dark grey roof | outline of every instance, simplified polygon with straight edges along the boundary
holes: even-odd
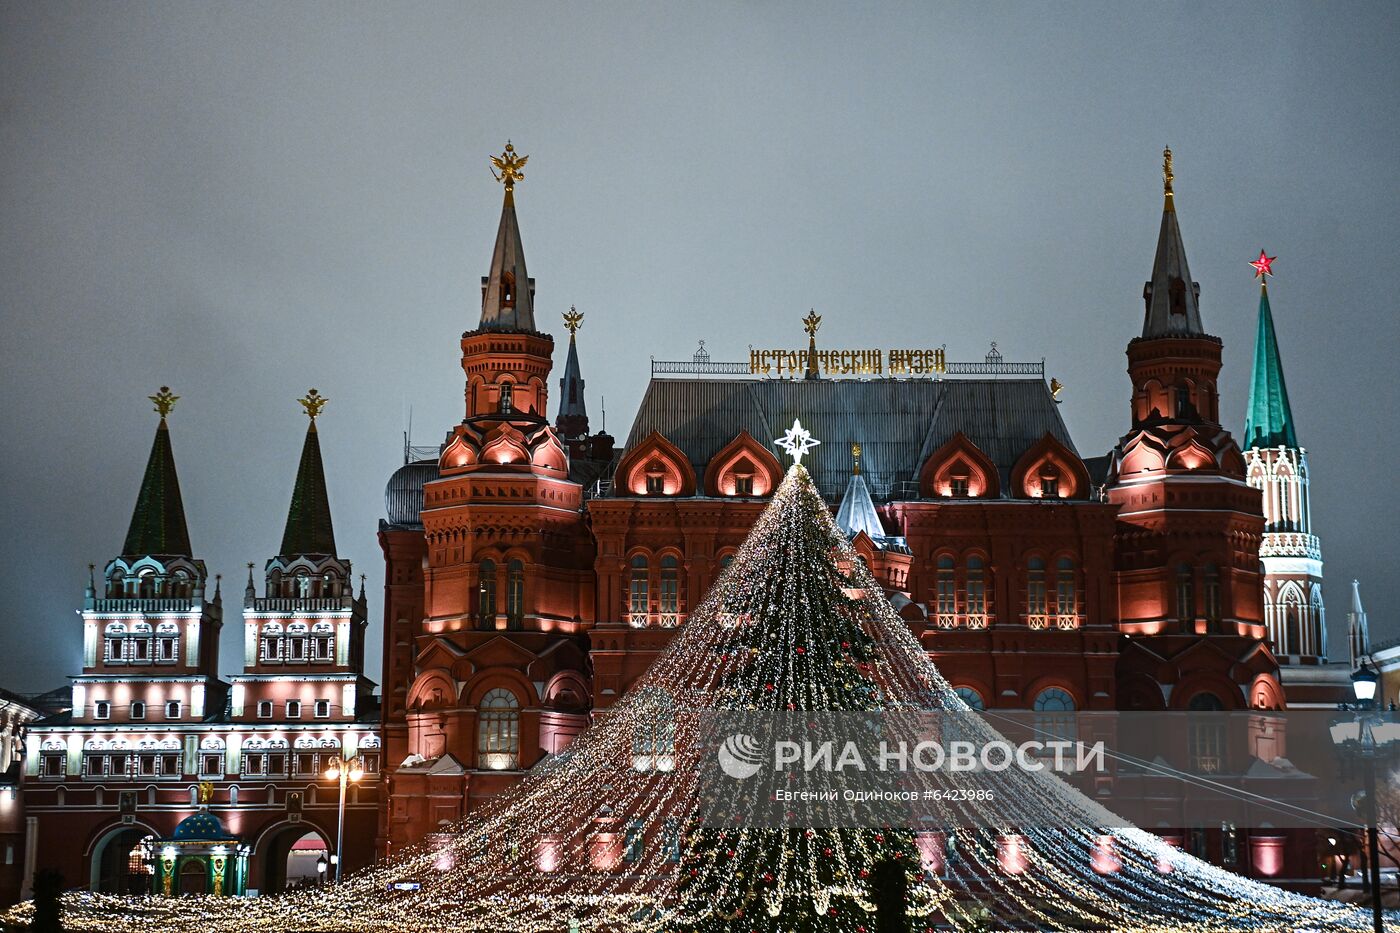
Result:
[[[421,528],[421,514],[424,498],[424,484],[439,477],[438,461],[434,459],[408,463],[396,470],[385,486],[385,503],[388,525],[412,528]]]
[[[1020,455],[1048,432],[1071,449],[1075,448],[1043,379],[825,379],[821,380],[652,378],[626,442],[629,450],[655,430],[687,454],[700,481],[709,459],[744,429],[760,442],[770,444],[797,418],[822,443],[803,460],[825,497],[835,501],[844,491],[853,469],[852,442],[862,444],[862,470],[875,498],[887,499],[900,493],[899,483],[916,481],[918,470],[930,454],[960,430],[999,466],[1004,491],[1009,487],[1009,473]]]

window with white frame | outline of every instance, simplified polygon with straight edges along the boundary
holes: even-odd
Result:
[[[162,664],[173,664],[178,662],[179,654],[179,633],[177,625],[171,622],[164,622],[157,625],[155,637],[155,662]]]
[[[58,779],[66,776],[67,770],[67,754],[65,744],[60,740],[48,740],[41,745],[39,776],[44,779]]]
[[[334,661],[334,632],[331,623],[325,622],[318,622],[312,626],[310,643],[311,647],[311,658],[313,662],[322,663],[329,663]]]
[[[265,700],[257,702],[257,717],[260,719],[271,719],[273,715],[273,702]]]
[[[181,718],[182,710],[182,703],[178,700],[173,700],[165,702],[165,715],[167,719],[177,719]]]
[[[319,699],[314,702],[314,716],[317,718],[328,718],[331,714],[331,702],[327,699]]]
[[[295,622],[286,627],[284,656],[287,663],[305,663],[308,658],[308,648],[309,632],[308,627],[305,623]]]
[[[141,701],[133,701],[130,706],[130,718],[133,720],[144,720],[146,717],[146,704]]]
[[[481,699],[478,718],[478,767],[491,770],[512,770],[519,766],[519,706],[515,695],[506,688],[494,688]]]
[[[284,630],[280,623],[268,622],[263,625],[260,638],[260,663],[270,664],[281,663],[283,659],[283,646],[285,638]]]
[[[94,703],[94,718],[100,720],[106,720],[110,718],[111,708],[110,702],[106,701],[98,701]]]
[[[124,664],[126,660],[126,626],[119,622],[107,623],[104,632],[104,648],[103,655],[104,663],[111,664]]]
[[[301,718],[301,700],[288,700],[286,703],[286,718],[293,719]]]

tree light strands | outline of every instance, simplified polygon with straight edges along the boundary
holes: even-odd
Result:
[[[942,865],[925,872],[920,837],[911,829],[757,828],[737,817],[732,828],[700,826],[702,733],[695,712],[877,711],[887,719],[931,709],[959,712],[958,726],[972,742],[1000,737],[951,690],[842,535],[804,468],[794,464],[732,563],[637,685],[562,753],[547,759],[482,809],[334,886],[261,898],[65,896],[65,924],[76,930],[241,933],[245,931],[568,933],[875,933],[879,875],[897,881],[915,932],[947,923],[959,929],[996,928],[1228,931],[1365,930],[1369,917],[1353,908],[1297,895],[1211,867],[1139,829],[1093,829],[1125,825],[1047,769],[921,773],[924,789],[996,790],[996,811],[975,800],[938,803]],[[1107,846],[1117,868],[1103,873],[1094,867]],[[3,919],[27,923],[33,905],[21,905]]]

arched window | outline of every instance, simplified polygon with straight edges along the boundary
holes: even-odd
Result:
[[[1043,559],[1036,557],[1028,561],[1027,590],[1027,625],[1034,629],[1045,629],[1048,625],[1048,613],[1046,571],[1046,565]]]
[[[1057,560],[1056,575],[1056,624],[1059,629],[1073,629],[1079,627],[1079,620],[1077,594],[1077,579],[1075,563],[1069,556]]]
[[[508,562],[507,577],[507,612],[509,622],[512,628],[518,628],[522,625],[525,612],[524,590],[525,580],[524,563],[517,558]]]
[[[632,559],[629,594],[629,621],[635,627],[644,627],[648,624],[649,604],[649,563],[645,555],[638,554]]]
[[[309,573],[304,569],[297,572],[295,579],[295,597],[302,599],[311,598],[311,594],[312,583]]]
[[[1282,590],[1281,611],[1283,623],[1283,645],[1279,646],[1279,653],[1289,655],[1301,654],[1301,644],[1305,610],[1298,590],[1295,586],[1289,585]]]
[[[679,620],[679,563],[675,555],[666,555],[661,562],[660,589],[660,625],[667,627],[675,626]]]
[[[491,629],[495,627],[495,620],[497,612],[496,579],[497,570],[494,561],[487,559],[480,562],[478,569],[478,626],[483,629]]]
[[[1074,716],[1076,705],[1072,696],[1064,689],[1057,687],[1049,687],[1037,694],[1033,702],[1034,716],[1034,727],[1037,732],[1037,739],[1043,742],[1056,740],[1075,741],[1077,732]]]
[[[1224,718],[1216,714],[1224,709],[1223,703],[1214,693],[1202,692],[1192,697],[1188,705],[1191,712],[1205,714],[1190,717],[1189,752],[1191,766],[1196,772],[1204,774],[1216,774],[1223,770],[1226,732]]]
[[[504,688],[494,688],[481,699],[478,721],[478,767],[491,770],[513,770],[519,766],[519,714],[518,701],[512,692]]]
[[[1192,566],[1186,563],[1182,563],[1177,566],[1176,583],[1176,617],[1181,623],[1185,624],[1194,622],[1196,615],[1195,609],[1194,572]]]
[[[719,565],[721,572],[727,569],[734,560],[734,554],[727,554],[719,559]]]
[[[980,692],[972,687],[964,685],[954,687],[954,691],[958,697],[962,699],[970,709],[978,711],[985,710],[985,702]]]
[[[1222,605],[1221,578],[1218,564],[1208,564],[1204,567],[1203,576],[1203,589],[1205,618],[1215,631],[1222,618]]]
[[[979,556],[972,556],[967,559],[965,588],[966,598],[966,625],[970,628],[984,628],[988,625],[984,561]]]
[[[651,771],[668,772],[675,768],[675,734],[674,699],[660,688],[646,688],[638,698],[636,715],[634,719],[633,764],[634,769],[641,772]]]
[[[513,410],[513,384],[509,382],[504,382],[500,387],[498,402],[500,413],[511,413]]]
[[[936,591],[936,622],[939,627],[949,628],[955,626],[957,609],[956,596],[955,565],[952,556],[944,555],[937,560]]]

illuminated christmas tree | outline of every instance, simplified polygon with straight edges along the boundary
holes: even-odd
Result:
[[[1366,930],[1370,918],[1351,907],[1297,895],[1217,869],[1129,825],[1048,771],[1012,770],[928,774],[920,790],[963,791],[960,802],[942,806],[934,833],[914,829],[757,827],[738,812],[732,828],[698,823],[708,792],[700,776],[713,762],[706,725],[715,715],[854,713],[885,721],[928,711],[957,714],[961,735],[986,743],[1002,737],[964,705],[934,666],[837,527],[802,466],[794,465],[734,560],[668,647],[631,690],[561,754],[545,761],[482,810],[336,886],[250,900],[209,898],[133,899],[92,893],[65,897],[65,922],[70,928],[97,931],[235,933],[246,931],[557,933],[882,933],[930,930],[943,922],[964,930],[1004,928],[1207,931]],[[946,841],[948,858],[931,858],[924,844],[931,835]],[[24,925],[34,914],[25,904],[0,920]]]

